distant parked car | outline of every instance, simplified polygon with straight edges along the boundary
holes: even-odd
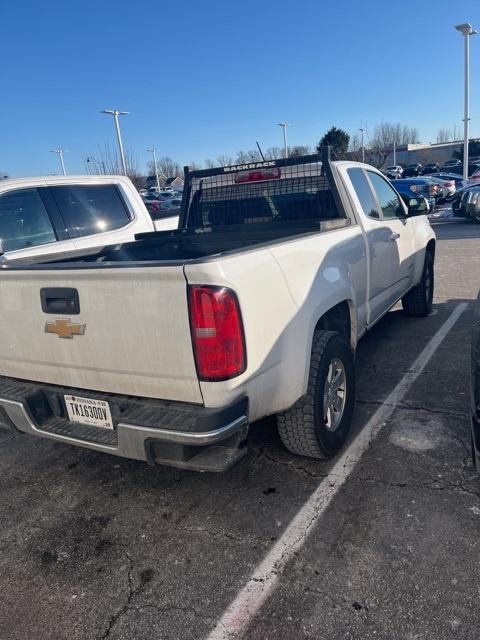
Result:
[[[403,173],[403,167],[400,165],[392,165],[394,166],[387,167],[384,172],[385,175],[390,179],[397,179],[402,177]]]
[[[470,177],[470,181],[475,182],[480,182],[480,168],[478,168]]]
[[[455,184],[456,191],[464,187],[469,185],[469,181],[464,181],[460,175],[452,173],[439,172],[434,174],[429,175],[429,177],[434,177],[443,179],[448,180],[453,180]]]
[[[435,163],[430,163],[424,166],[422,170],[422,175],[427,175],[438,172],[440,167],[439,163],[433,162]]]
[[[421,178],[400,179],[395,181],[394,185],[397,191],[405,198],[414,198],[417,196],[422,196],[426,198],[432,211],[435,206],[439,191],[438,186],[433,183],[433,181],[420,177]]]
[[[457,192],[455,197],[452,202],[452,209],[454,217],[465,217],[469,218],[475,222],[480,223],[480,185],[473,184]]]
[[[463,165],[461,162],[459,165],[453,166],[448,167],[448,171],[452,173],[454,173],[458,175],[463,175]],[[467,175],[470,177],[480,169],[480,165],[477,163],[470,163],[468,166],[468,171]]]
[[[168,199],[159,198],[153,195],[149,195],[144,198],[144,203],[151,217],[154,222],[166,218],[170,218],[173,216],[178,216],[180,209],[180,207],[173,204],[173,199]]]
[[[441,168],[444,169],[450,169],[454,167],[457,167],[463,164],[461,160],[457,159],[452,159],[447,161],[443,164]]]
[[[421,164],[417,163],[413,163],[406,166],[404,170],[402,178],[403,177],[405,178],[410,177],[415,177],[420,175],[422,171],[423,168]]]
[[[451,179],[443,179],[432,175],[424,176],[436,184],[438,184],[441,190],[441,198],[436,201],[444,202],[452,198],[456,191],[455,181]]]

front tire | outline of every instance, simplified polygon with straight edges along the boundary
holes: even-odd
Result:
[[[423,317],[427,316],[431,313],[433,305],[434,277],[434,260],[431,252],[427,251],[425,259],[421,282],[407,293],[402,299],[403,309],[407,315],[415,317]]]
[[[351,425],[355,399],[354,355],[349,344],[338,332],[319,330],[314,333],[307,393],[293,407],[277,416],[277,427],[282,442],[287,449],[298,455],[322,459],[329,458],[339,451],[348,437]]]

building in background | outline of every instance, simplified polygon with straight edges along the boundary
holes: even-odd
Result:
[[[399,145],[396,149],[396,164],[405,165],[415,163],[419,163],[423,165],[435,162],[442,164],[448,160],[453,159],[455,151],[462,152],[463,146],[463,141],[454,141],[449,142],[430,144],[417,144]],[[393,146],[385,159],[384,167],[393,165],[394,161]]]

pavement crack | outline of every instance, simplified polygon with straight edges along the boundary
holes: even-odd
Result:
[[[197,527],[182,526],[174,528],[177,531],[181,531],[189,533],[198,534],[205,534],[213,538],[225,538],[232,541],[242,544],[259,544],[263,541],[257,539],[249,538],[242,538],[225,531],[213,531],[208,529],[204,527]]]
[[[265,458],[269,461],[276,464],[280,464],[288,467],[295,471],[299,472],[312,478],[318,479],[327,477],[328,474],[322,473],[318,473],[308,468],[302,466],[298,464],[297,458],[295,458],[290,461],[281,460],[276,458],[270,454],[265,451],[261,452]]]
[[[132,600],[143,591],[145,584],[141,579],[135,588],[133,579],[134,563],[128,551],[126,552],[127,564],[127,580],[128,592],[124,603],[110,618],[106,628],[102,635],[97,640],[104,640],[109,637],[112,630],[118,621],[130,608]],[[121,547],[125,545],[117,545]]]
[[[19,434],[14,434],[10,437],[0,442],[0,448],[6,445],[12,441],[13,440],[18,438],[18,437],[23,435],[23,433],[17,433]]]
[[[438,415],[443,415],[448,417],[461,418],[468,418],[468,412],[455,411],[444,409],[439,409],[413,403],[404,402],[393,404],[387,403],[380,400],[372,400],[356,398],[356,403],[363,405],[380,407],[378,406],[385,406],[397,409],[420,411],[427,413],[430,413]]]
[[[348,480],[346,484],[351,484],[357,482],[369,482],[395,488],[400,488],[422,489],[436,491],[442,491],[461,492],[466,493],[480,499],[480,494],[464,485],[466,479],[462,482],[456,482],[445,484],[439,483],[438,481],[434,480],[422,483],[412,483],[405,481],[397,482],[393,482],[379,478],[373,477],[360,477],[356,477]]]

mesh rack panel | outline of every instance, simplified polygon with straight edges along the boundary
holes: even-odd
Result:
[[[344,214],[338,211],[327,177],[321,173],[321,162],[234,171],[227,167],[225,173],[203,176],[190,175],[186,228],[203,228],[233,225],[280,224],[304,221],[313,223],[343,218]]]

